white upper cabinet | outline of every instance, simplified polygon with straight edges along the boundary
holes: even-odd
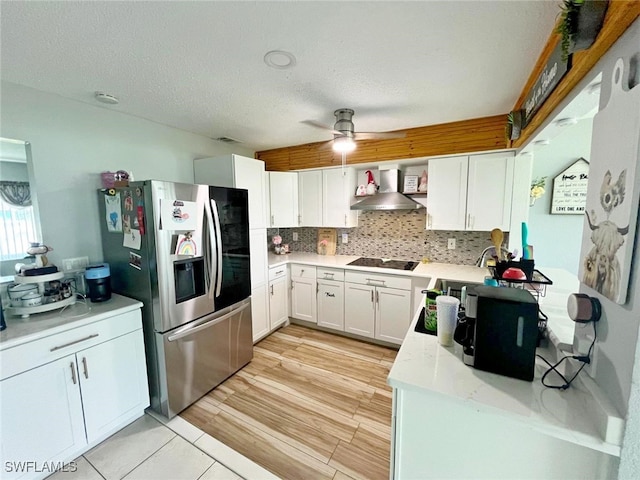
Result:
[[[326,169],[322,170],[323,182],[322,205],[322,227],[356,227],[358,223],[358,215],[356,211],[350,209],[351,203],[354,197],[355,181],[356,174],[355,169],[349,167],[345,168]]]
[[[469,157],[467,207],[467,230],[484,231],[489,231],[496,227],[508,232],[510,228],[511,202],[512,197],[514,162],[514,157],[512,153],[499,153],[495,154],[473,155]]]
[[[194,177],[195,183],[209,185],[244,189],[248,190],[249,215],[250,229],[267,228],[265,220],[267,216],[265,210],[265,169],[263,161],[233,154],[216,157],[194,160]]]
[[[466,230],[466,212],[468,160],[467,156],[460,157],[440,158],[433,158],[428,161],[428,185],[427,208],[427,229],[440,230]]]
[[[440,230],[458,230],[489,231],[496,227],[506,231],[510,230],[511,200],[513,185],[514,157],[512,152],[429,159],[428,167],[427,229]]]
[[[298,173],[298,185],[299,189],[298,193],[299,201],[299,226],[310,227],[322,227],[322,220],[323,176],[321,170],[311,170]]]
[[[269,227],[278,227],[289,228],[298,226],[298,172],[268,172],[270,199],[270,217]]]

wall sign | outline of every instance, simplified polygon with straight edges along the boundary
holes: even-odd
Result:
[[[584,214],[586,204],[589,169],[589,164],[584,158],[580,158],[557,176],[553,179],[553,188],[551,206],[551,214]]]
[[[527,125],[560,81],[570,68],[570,56],[568,60],[562,61],[562,48],[559,41],[558,44],[550,56],[540,75],[527,95],[524,102],[524,114],[522,122],[522,129]]]

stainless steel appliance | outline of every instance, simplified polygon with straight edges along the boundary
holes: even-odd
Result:
[[[361,210],[365,211],[378,210],[412,210],[425,208],[423,205],[400,193],[400,171],[397,169],[379,170],[380,180],[380,186],[377,194],[368,196],[352,205],[350,210]]]
[[[412,271],[416,268],[419,262],[401,260],[397,260],[374,258],[361,257],[347,264],[351,266],[359,266],[381,268],[386,268],[404,270]]]
[[[250,361],[253,353],[251,320],[248,207],[246,190],[156,181],[131,182],[129,187],[99,190],[99,200],[104,260],[110,263],[112,291],[142,301],[143,322],[152,408],[170,418],[174,416]]]
[[[467,291],[467,305],[465,318],[460,320],[453,338],[463,346],[463,362],[479,369],[515,378],[531,381],[534,377],[535,355],[539,332],[538,328],[539,310],[536,300],[527,290],[514,288],[482,286],[477,286]]]

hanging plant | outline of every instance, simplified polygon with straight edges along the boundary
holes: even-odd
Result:
[[[507,116],[507,124],[505,128],[505,133],[507,140],[515,140],[520,137],[524,115],[524,111],[521,109],[519,110],[511,111]]]
[[[569,55],[577,51],[588,49],[594,42],[602,27],[608,4],[608,0],[564,0],[561,9],[561,20],[555,32],[561,35],[562,60],[567,62]]]

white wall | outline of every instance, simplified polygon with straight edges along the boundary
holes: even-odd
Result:
[[[232,147],[205,137],[104,108],[71,100],[7,82],[2,82],[0,100],[0,137],[30,141],[33,162],[32,187],[36,189],[42,230],[43,241],[55,249],[49,257],[55,262],[64,258],[87,255],[92,262],[102,260],[96,189],[100,187],[99,173],[103,171],[127,170],[132,171],[136,180],[155,179],[193,183],[193,158],[235,153],[253,157],[253,151],[245,148]]]
[[[546,193],[529,210],[529,241],[534,247],[534,255],[537,266],[543,268],[544,266],[564,269],[577,276],[582,236],[583,215],[550,215],[553,184],[553,179],[580,157],[590,160],[592,119],[584,119],[573,125],[565,128],[563,132],[552,140],[550,144],[536,150],[533,163],[532,178],[547,176]]]

